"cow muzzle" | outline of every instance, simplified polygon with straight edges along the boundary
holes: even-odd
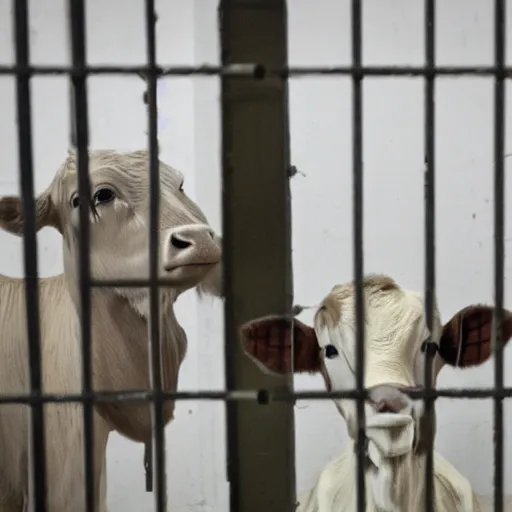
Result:
[[[215,234],[209,226],[202,224],[196,224],[177,227],[168,231],[163,240],[163,265],[166,280],[177,285],[196,285],[204,276],[208,272],[221,261],[221,248],[215,239]]]
[[[390,385],[379,385],[369,390],[369,399],[372,410],[371,414],[367,415],[366,426],[367,447],[368,457],[376,467],[380,466],[382,459],[396,457],[405,455],[414,449],[416,438],[416,421],[413,401],[397,387]]]

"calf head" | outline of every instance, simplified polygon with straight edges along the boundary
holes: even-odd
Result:
[[[149,152],[144,150],[121,153],[113,150],[89,151],[89,173],[91,186],[90,211],[90,238],[91,276],[98,279],[148,278],[149,271]],[[184,192],[184,177],[180,172],[159,161],[160,190],[159,203],[159,225],[161,233],[159,243],[159,275],[175,287],[185,289],[197,285],[213,267],[219,263],[221,256],[220,244],[199,207]],[[76,271],[79,229],[79,207],[77,161],[75,151],[70,151],[66,160],[57,173],[49,187],[36,198],[36,230],[46,226],[54,227],[64,236],[64,261],[67,274]],[[21,237],[24,229],[23,211],[20,197],[5,197],[0,200],[0,227]]]
[[[442,327],[436,306],[432,336],[425,325],[424,302],[420,294],[401,288],[388,276],[369,276],[364,279],[365,321],[365,387],[368,391],[368,398],[365,403],[366,436],[368,441],[368,456],[377,468],[384,459],[422,452],[424,446],[425,428],[435,428],[426,424],[422,401],[409,398],[407,391],[411,388],[423,388],[425,381],[425,357],[432,357],[432,381],[434,385],[439,371],[445,364],[461,368],[482,364],[491,355],[491,333],[493,308],[481,305],[468,306],[456,313],[450,321]],[[355,290],[353,282],[339,286],[335,286],[322,302],[315,315],[313,328],[297,320],[291,321],[285,317],[267,317],[247,323],[241,329],[245,351],[263,370],[273,373],[321,373],[329,390],[344,391],[356,389],[356,343]],[[334,399],[336,406],[346,421],[349,434],[355,440],[357,433],[356,400]],[[506,343],[512,334],[512,314],[506,310],[499,331],[502,341]],[[434,343],[433,348],[425,343],[429,339]]]

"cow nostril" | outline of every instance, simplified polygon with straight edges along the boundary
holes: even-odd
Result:
[[[170,238],[170,242],[172,246],[178,249],[185,249],[191,246],[192,244],[191,242],[179,238],[175,235],[173,233]]]

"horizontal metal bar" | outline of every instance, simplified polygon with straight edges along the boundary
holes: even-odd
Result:
[[[159,393],[163,400],[211,400],[234,401],[253,401],[265,404],[272,402],[287,402],[299,400],[312,400],[345,399],[357,400],[361,395],[357,390],[351,390],[331,392],[323,391],[301,391],[293,393],[262,389],[258,390],[230,391],[215,391],[203,390],[184,392],[169,392],[163,391]],[[151,391],[135,390],[126,390],[122,391],[114,391],[94,392],[78,394],[43,394],[39,396],[21,395],[0,395],[0,405],[19,403],[23,404],[46,403],[82,403],[88,401],[99,403],[121,402],[134,404],[151,402],[155,400],[156,393]],[[459,399],[481,399],[498,398],[503,399],[512,397],[512,387],[506,387],[501,390],[478,388],[468,388],[464,389],[448,388],[437,390],[432,390],[427,398],[432,399],[442,398]],[[425,391],[415,390],[406,391],[402,391],[413,399],[425,399]],[[363,397],[366,397],[366,392],[362,389]]]
[[[109,287],[150,287],[152,282],[149,278],[147,279],[111,279],[99,280],[91,279],[91,286],[100,288]],[[158,286],[164,286],[174,287],[176,284],[164,278],[160,278],[162,279],[157,279]]]
[[[362,66],[357,68],[350,66],[332,66],[322,67],[318,66],[294,67],[275,69],[269,68],[257,63],[242,63],[223,67],[214,65],[157,67],[156,75],[160,77],[171,76],[187,76],[191,75],[208,76],[229,76],[235,78],[247,78],[262,79],[275,77],[282,78],[316,75],[380,76],[408,76],[412,77],[447,76],[492,76],[505,79],[512,77],[512,67],[480,66],[441,66],[430,69],[423,66]],[[0,65],[0,75],[32,76],[37,75],[69,75],[73,77],[82,77],[86,75],[139,75],[143,73],[147,74],[152,71],[146,66],[85,66],[81,68],[72,68],[64,66],[33,66],[19,67],[15,65]]]

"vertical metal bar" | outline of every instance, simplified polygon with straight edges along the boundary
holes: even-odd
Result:
[[[235,390],[237,385],[237,366],[240,355],[232,348],[236,342],[237,336],[234,328],[236,320],[234,289],[234,276],[233,267],[235,256],[229,248],[235,235],[231,220],[234,219],[232,200],[234,189],[232,177],[235,171],[232,154],[233,112],[231,108],[230,93],[230,84],[227,79],[221,77],[221,120],[222,126],[221,147],[222,183],[222,223],[223,241],[222,245],[223,283],[225,338],[224,352],[225,366],[225,384],[227,391]],[[239,404],[235,401],[231,405],[228,401],[225,406],[226,410],[226,478],[230,484],[229,503],[229,512],[238,512],[240,500],[240,484],[238,480],[240,469],[238,448],[240,441],[238,426]],[[221,65],[227,65],[232,59],[230,47],[232,43],[227,33],[228,29],[233,23],[232,9],[227,0],[221,0],[219,5],[218,22],[221,41]]]
[[[145,0],[147,51],[147,64],[149,68],[147,79],[148,142],[150,155],[149,168],[149,180],[150,220],[149,227],[150,231],[149,244],[149,296],[150,318],[149,326],[150,374],[151,385],[154,392],[153,416],[154,444],[153,448],[156,478],[155,504],[157,512],[163,512],[167,509],[166,502],[165,444],[164,427],[162,385],[161,351],[160,342],[158,265],[159,243],[159,169],[158,146],[157,107],[157,77],[156,42],[156,16],[154,0]]]
[[[365,460],[364,364],[365,348],[364,294],[363,283],[364,262],[363,233],[363,214],[364,210],[363,193],[363,134],[362,101],[362,85],[363,75],[361,71],[362,61],[362,9],[361,0],[352,0],[352,29],[353,103],[353,126],[352,130],[353,144],[353,249],[356,319],[356,386],[359,394],[357,398],[357,421],[358,425],[356,445],[357,461],[357,511],[362,512],[366,511],[365,474],[364,470]]]
[[[39,310],[38,267],[36,225],[36,213],[34,193],[30,84],[29,57],[28,0],[15,0],[14,5],[14,24],[16,63],[18,67],[16,78],[18,140],[20,188],[23,206],[24,232],[23,241],[25,284],[25,299],[29,356],[30,383],[31,393],[34,397],[40,399],[43,391],[42,386]],[[44,411],[42,401],[35,401],[31,407],[31,443],[32,459],[33,501],[35,510],[45,512],[47,508],[46,503],[46,477]]]
[[[68,8],[73,74],[71,78],[73,95],[71,124],[72,132],[72,143],[76,144],[79,204],[79,218],[80,230],[78,242],[79,266],[80,313],[81,327],[83,392],[90,396],[92,389],[91,324],[90,267],[90,235],[89,212],[91,197],[89,174],[89,161],[88,148],[89,144],[87,88],[86,81],[86,54],[85,9],[84,0],[69,0]],[[85,468],[84,477],[86,508],[87,512],[94,512],[97,495],[94,484],[93,419],[93,399],[84,397],[83,409],[84,421],[84,452]]]
[[[271,313],[291,315],[293,293],[292,284],[290,196],[288,176],[289,162],[288,94],[286,81],[277,78],[257,79],[264,76],[267,68],[279,68],[287,66],[287,25],[286,2],[282,0],[221,0],[219,10],[222,66],[253,63],[255,80],[237,80],[223,75],[221,85],[222,115],[223,217],[223,257],[224,269],[226,385],[229,391],[256,389],[285,389],[293,391],[292,375],[269,377],[251,363],[240,348],[237,326],[250,319]],[[232,512],[295,511],[294,403],[235,403],[227,402],[227,468],[230,485],[230,508]],[[262,209],[261,197],[266,203]]]
[[[145,443],[144,448],[144,464],[145,474],[146,492],[153,492],[153,459],[152,440]]]
[[[495,163],[494,176],[494,282],[495,304],[492,344],[495,355],[494,362],[495,382],[494,417],[494,511],[502,512],[504,504],[504,493],[503,470],[504,466],[503,453],[504,448],[503,435],[503,404],[501,394],[503,390],[503,346],[496,327],[500,325],[503,317],[504,271],[504,208],[505,178],[504,174],[505,102],[505,85],[504,81],[506,20],[504,0],[495,0],[495,68],[494,121],[494,159]]]
[[[435,165],[435,26],[435,0],[425,0],[425,52],[427,73],[425,83],[425,161],[426,165],[424,178],[425,196],[425,306],[426,323],[430,337],[432,333],[435,305]],[[425,512],[434,511],[435,495],[433,472],[434,474],[433,443],[434,401],[432,395],[432,359],[428,350],[425,359],[425,414],[428,422],[432,427],[427,430],[425,476]]]

